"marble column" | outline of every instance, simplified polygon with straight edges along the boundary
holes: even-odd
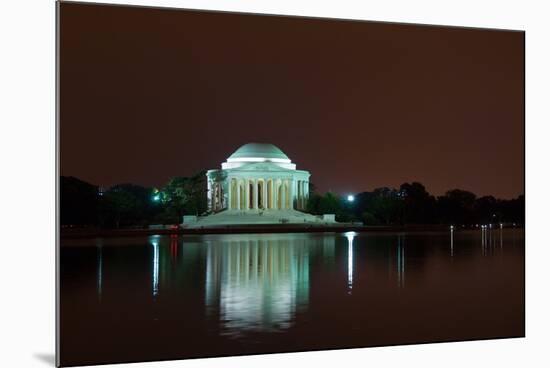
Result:
[[[273,188],[274,186],[274,191],[273,196],[274,194],[274,209],[279,209],[278,205],[279,195],[279,186],[277,181],[274,181]]]
[[[309,181],[304,181],[305,194],[304,199],[304,209],[307,208],[307,203],[309,195]]]
[[[244,203],[245,207],[244,209],[247,210],[249,209],[249,201],[250,197],[249,192],[249,180],[247,177],[244,181],[245,199]]]
[[[208,194],[207,192],[208,198],[208,210],[211,211],[213,210],[213,195],[214,197],[213,187],[211,181],[209,181],[208,184]]]
[[[304,181],[302,181],[302,196],[301,201],[302,205],[302,209],[305,209],[306,203],[306,182]]]
[[[241,201],[240,194],[240,186],[239,181],[237,181],[236,186],[236,196],[237,198],[236,209],[241,209],[241,204],[240,206]]]
[[[262,187],[262,193],[263,191],[262,198],[262,206],[265,210],[267,207],[267,180],[264,179]]]
[[[211,206],[213,211],[216,211],[217,208],[216,207],[217,189],[217,184],[214,182],[212,186],[212,196],[211,198],[212,202]]]
[[[233,183],[232,178],[228,178],[228,199],[227,208],[228,210],[232,209],[232,201]]]
[[[253,179],[252,182],[254,186],[254,195],[252,199],[254,204],[254,209],[257,210],[258,208],[258,181],[257,179]]]
[[[293,209],[293,192],[292,179],[289,179],[288,182],[288,209]]]
[[[302,209],[303,205],[302,201],[303,195],[303,188],[302,184],[303,182],[304,181],[300,180],[298,182],[298,188],[297,201],[299,209]]]

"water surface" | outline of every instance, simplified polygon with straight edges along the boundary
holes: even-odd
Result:
[[[367,233],[247,234],[184,236],[152,236],[61,240],[61,361],[63,365],[89,364],[323,349],[524,336],[524,235],[521,229],[489,229],[474,231],[390,233]]]

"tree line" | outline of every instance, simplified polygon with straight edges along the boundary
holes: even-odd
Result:
[[[332,192],[316,193],[314,186],[310,186],[310,195],[307,205],[307,212],[318,215],[335,213],[337,221],[346,222],[355,221],[370,225],[445,224],[468,225],[494,223],[524,223],[524,196],[506,200],[488,196],[477,197],[474,193],[458,189],[449,190],[444,195],[438,196],[431,195],[420,182],[403,183],[398,189],[385,187],[356,194],[352,202]],[[60,177],[60,218],[62,226],[91,226],[105,228],[136,227],[145,227],[152,224],[176,224],[181,223],[183,215],[202,215],[207,213],[207,189],[205,172],[189,177],[173,177],[161,188],[145,187],[133,184],[118,184],[107,189],[103,189],[74,177]]]
[[[179,224],[183,215],[191,214],[196,215],[204,214],[207,210],[206,193],[206,174],[202,172],[190,177],[175,177],[171,179],[161,188],[145,187],[129,183],[115,185],[105,190],[95,185],[86,182],[74,177],[60,176],[60,221],[62,226],[91,226],[105,228],[136,227],[145,227],[152,224]]]
[[[313,193],[310,197],[308,203],[308,212],[313,214],[334,213],[338,221],[359,221],[367,225],[391,225],[428,224],[469,225],[495,223],[509,223],[524,224],[524,213],[525,203],[523,194],[513,199],[498,199],[492,196],[477,197],[473,192],[457,189],[449,190],[444,195],[438,196],[431,195],[420,182],[403,183],[398,189],[385,187],[378,188],[370,192],[363,192],[355,195],[353,201],[349,201],[330,192],[322,194]]]

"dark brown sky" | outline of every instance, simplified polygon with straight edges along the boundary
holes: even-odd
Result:
[[[397,187],[405,181],[421,181],[433,195],[455,187],[508,199],[523,193],[524,147],[524,33],[518,32],[359,22],[63,3],[61,7],[60,82],[61,174],[75,176],[95,184],[106,186],[123,182],[160,186],[173,176],[188,176],[204,169],[217,168],[237,147],[248,142],[269,142],[278,146],[302,169],[311,171],[311,181],[322,191],[357,192],[384,186]]]

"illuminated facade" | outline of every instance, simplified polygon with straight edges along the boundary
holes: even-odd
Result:
[[[238,149],[221,165],[221,169],[207,171],[208,193],[208,208],[210,212],[215,213],[223,210],[256,213],[267,211],[271,212],[285,210],[305,210],[309,191],[309,171],[296,170],[296,165],[278,148],[272,144],[262,143],[248,143]]]

